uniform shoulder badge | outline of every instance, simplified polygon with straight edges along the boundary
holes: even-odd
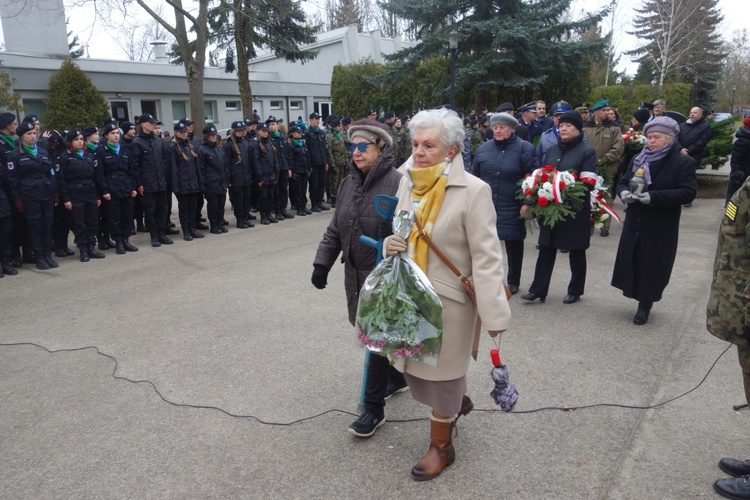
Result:
[[[12,162],[8,162],[7,165],[8,170],[13,170],[14,168],[14,163]]]
[[[726,217],[733,221],[735,220],[737,213],[737,206],[731,201],[727,203],[727,204],[725,212]]]

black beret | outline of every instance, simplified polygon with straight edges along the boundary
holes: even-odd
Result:
[[[72,142],[73,140],[79,136],[83,135],[81,130],[79,129],[71,129],[73,130],[69,130],[65,136],[65,142],[68,143]]]
[[[97,127],[93,125],[88,125],[82,129],[81,134],[85,138],[97,133],[98,131]]]
[[[8,112],[3,112],[5,113],[0,114],[0,129],[5,129],[10,125],[11,125],[14,120],[16,120],[16,116],[12,113]]]

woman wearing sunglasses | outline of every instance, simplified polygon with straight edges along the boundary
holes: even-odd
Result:
[[[312,282],[316,288],[323,289],[327,284],[328,273],[343,251],[345,286],[350,324],[355,324],[359,292],[366,278],[375,266],[378,254],[375,249],[360,242],[359,237],[363,234],[377,240],[391,234],[391,224],[380,217],[375,208],[374,200],[378,194],[393,196],[397,191],[402,175],[393,168],[394,153],[392,139],[388,127],[374,120],[364,119],[353,123],[348,131],[351,142],[348,147],[353,154],[353,166],[339,186],[335,211],[331,221],[318,248],[314,263]],[[403,375],[391,367],[386,357],[371,352],[365,392],[365,412],[349,428],[349,432],[359,437],[369,437],[385,422],[384,411],[386,392],[393,393],[404,389],[406,385]]]

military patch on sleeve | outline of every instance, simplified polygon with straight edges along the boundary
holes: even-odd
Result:
[[[13,170],[14,168],[14,163],[12,162],[8,162],[7,165],[8,170]]]
[[[737,213],[737,207],[733,202],[729,201],[726,207],[725,214],[730,220],[734,221],[736,217]]]

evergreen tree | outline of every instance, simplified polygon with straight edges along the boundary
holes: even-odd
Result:
[[[291,62],[299,61],[303,63],[314,58],[318,51],[300,49],[300,44],[314,43],[317,26],[312,27],[305,25],[306,17],[298,0],[220,0],[217,6],[209,11],[210,40],[220,44],[231,44],[233,51],[226,54],[235,56],[239,87],[243,110],[252,110],[252,94],[249,77],[248,61],[257,56],[257,49],[268,48],[277,56]],[[235,63],[227,61],[228,71]]]
[[[637,62],[648,61],[653,64],[659,88],[669,81],[694,84],[694,100],[697,105],[711,106],[717,82],[720,77],[723,59],[726,55],[723,49],[720,35],[718,30],[723,19],[715,0],[647,0],[641,8],[636,10],[633,34],[644,44],[626,54],[638,57]]]
[[[72,60],[68,59],[63,62],[60,68],[50,79],[47,92],[46,109],[42,121],[46,128],[61,130],[83,127],[92,124],[99,126],[110,113],[107,102],[88,77]]]
[[[605,59],[606,37],[588,41],[582,37],[604,17],[607,8],[595,14],[587,14],[579,20],[565,19],[572,0],[505,0],[501,2],[490,0],[430,0],[419,2],[408,0],[390,0],[386,5],[387,9],[400,18],[405,19],[419,42],[415,47],[403,49],[390,58],[412,63],[447,54],[449,33],[456,30],[463,37],[458,45],[455,81],[457,93],[464,89],[475,89],[475,105],[485,106],[488,93],[493,89],[506,98],[512,95],[529,100],[541,96],[565,96],[571,99],[589,89],[589,72],[590,56],[598,53]]]
[[[7,73],[0,72],[0,109],[15,112],[25,109],[25,107],[20,105],[21,98],[20,94],[12,90],[12,88],[15,83],[15,79],[11,78]]]

